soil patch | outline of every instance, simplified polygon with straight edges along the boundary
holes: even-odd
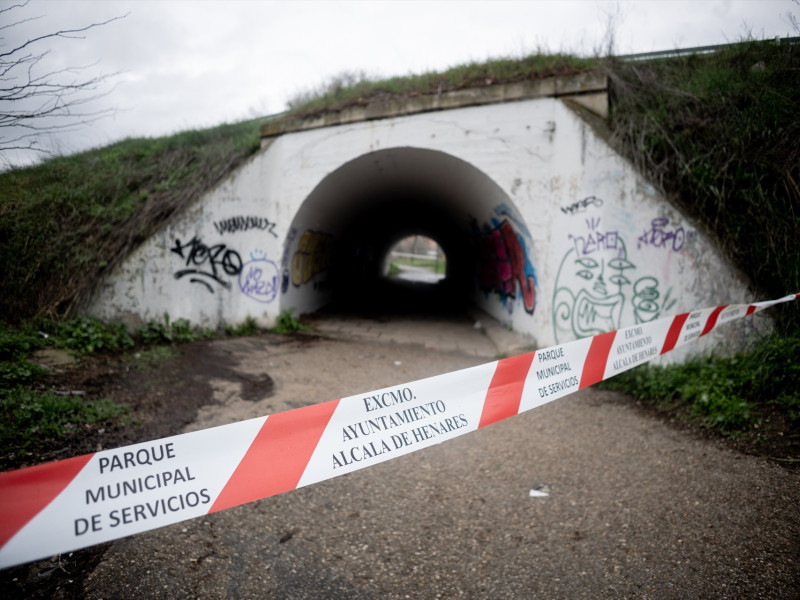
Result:
[[[108,353],[83,357],[75,365],[63,364],[52,370],[50,375],[37,383],[36,389],[79,395],[88,401],[106,398],[129,407],[130,413],[119,423],[112,425],[105,423],[87,425],[58,440],[42,440],[37,448],[22,456],[4,455],[3,461],[7,468],[18,468],[172,435],[193,421],[200,407],[214,403],[212,380],[228,380],[241,385],[241,398],[247,400],[259,399],[274,392],[274,384],[268,373],[249,377],[235,371],[235,362],[212,341],[200,341],[180,346],[161,347],[125,355]],[[274,341],[265,336],[267,343],[286,343],[278,335]]]

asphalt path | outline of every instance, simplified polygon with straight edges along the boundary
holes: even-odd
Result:
[[[444,274],[435,273],[427,268],[400,264],[402,265],[398,265],[399,271],[395,277],[402,280],[414,282],[435,284],[444,279]]]
[[[649,416],[614,393],[589,389],[446,443],[325,482],[114,542],[84,583],[86,598],[704,598],[797,598],[800,587],[800,482],[798,472],[677,430]],[[486,362],[492,358],[427,348],[422,344],[355,340],[351,337],[271,346],[259,338],[215,341],[245,376],[267,373],[275,380],[275,395],[254,402],[242,400],[234,382],[215,381],[216,404],[203,410],[192,430],[367,391]],[[481,335],[467,322],[463,336]]]

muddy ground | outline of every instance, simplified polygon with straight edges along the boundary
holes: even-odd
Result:
[[[756,441],[724,442],[688,426],[674,414],[656,412],[616,393],[588,390],[456,440],[334,480],[177,525],[0,572],[0,590],[5,598],[372,598],[485,597],[796,598],[800,583],[800,484],[795,463],[771,461],[786,440],[776,434],[775,446]],[[132,407],[127,426],[96,425],[14,460],[21,466],[133,443],[284,410],[483,363],[485,358],[403,344],[381,344],[301,336],[263,336],[207,341],[175,347],[172,356],[156,353],[133,356],[97,356],[54,375],[43,385],[85,393],[88,398],[110,397]],[[551,495],[532,498],[529,491],[544,486]]]

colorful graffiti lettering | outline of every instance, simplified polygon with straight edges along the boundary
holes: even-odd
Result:
[[[208,247],[195,235],[188,243],[182,245],[179,239],[175,238],[175,244],[171,251],[183,259],[185,268],[174,273],[175,279],[180,279],[186,276],[190,276],[190,282],[203,285],[210,292],[214,294],[214,290],[208,280],[214,281],[227,289],[231,289],[231,283],[222,276],[237,276],[241,272],[242,264],[240,255],[234,250],[229,248],[223,243]]]
[[[239,287],[243,294],[261,303],[270,303],[277,297],[279,285],[279,278],[278,269],[274,262],[267,259],[265,253],[255,251],[251,253],[251,260],[244,264],[239,275]]]
[[[535,310],[535,273],[526,253],[524,239],[516,234],[509,220],[504,220],[491,229],[482,233],[479,238],[480,248],[480,288],[486,293],[497,292],[505,305],[508,299],[517,299],[517,284],[520,290],[522,302],[526,311],[531,315]]]
[[[629,259],[625,243],[617,231],[599,232],[600,219],[593,219],[586,222],[591,230],[586,236],[569,236],[574,245],[564,256],[558,271],[553,302],[553,321],[556,340],[559,344],[572,339],[591,336],[618,328],[628,320],[638,323],[653,321],[677,302],[671,297],[671,288],[662,296],[659,281],[650,274],[642,273],[640,268]]]
[[[292,260],[292,272],[291,276],[293,285],[298,287],[307,283],[325,271],[329,265],[330,253],[333,237],[329,234],[308,230],[301,237],[298,244],[298,249],[294,254]]]
[[[268,232],[274,237],[278,237],[274,230],[277,224],[265,217],[254,216],[236,216],[226,219],[214,222],[214,226],[219,234],[243,232],[254,229]]]
[[[691,238],[695,233],[691,231],[685,231],[683,227],[679,226],[671,230],[665,229],[669,224],[669,219],[664,217],[660,217],[652,220],[650,229],[644,232],[638,239],[638,243],[637,247],[648,246],[671,249],[675,251],[679,251],[683,249],[687,238]]]

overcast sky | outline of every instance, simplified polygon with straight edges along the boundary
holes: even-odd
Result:
[[[1,53],[41,34],[76,28],[126,15],[121,19],[84,33],[81,39],[54,39],[35,49],[52,51],[37,67],[43,71],[94,65],[81,73],[117,73],[115,89],[92,105],[95,109],[114,108],[117,113],[83,128],[43,141],[64,154],[130,137],[155,136],[281,112],[288,98],[344,71],[362,71],[377,77],[441,70],[466,62],[531,53],[540,48],[589,56],[602,47],[610,17],[613,21],[617,55],[732,42],[751,34],[757,38],[797,36],[787,12],[800,19],[799,0],[601,0],[431,1],[399,0],[325,1],[31,0],[27,6],[0,14],[0,28],[28,17],[42,17],[0,30]],[[13,6],[25,0],[0,0],[0,9]]]

